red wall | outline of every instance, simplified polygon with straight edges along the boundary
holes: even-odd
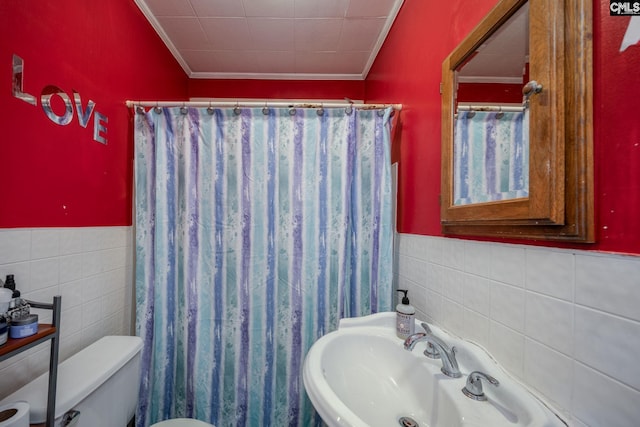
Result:
[[[342,100],[346,97],[355,100],[364,100],[364,81],[349,80],[345,81],[330,81],[316,80],[312,81],[298,80],[228,80],[190,79],[189,84],[189,98],[205,97],[214,98],[227,98],[234,99],[238,98],[257,99],[309,99]]]
[[[404,104],[400,117],[401,127],[394,136],[393,157],[399,161],[398,214],[398,228],[400,232],[430,235],[440,235],[440,209],[439,205],[440,183],[440,107],[441,64],[448,54],[495,4],[498,0],[475,0],[473,8],[465,8],[462,0],[438,3],[437,9],[432,2],[406,0],[403,5],[389,34],[366,80],[366,98],[368,102],[391,102]]]
[[[0,0],[0,124],[2,131],[0,142],[0,193],[2,201],[0,208],[0,227],[131,225],[132,152],[129,111],[123,103],[128,99],[186,99],[187,77],[132,1],[24,0],[16,1]],[[79,93],[85,108],[89,99],[95,102],[95,109],[86,129],[80,126],[75,110],[72,122],[65,126],[54,124],[45,114],[40,104],[41,90],[48,85],[56,85],[72,98],[74,90]],[[12,95],[12,57],[15,53],[24,60],[24,91],[38,98],[38,106],[33,106]],[[93,140],[95,111],[107,117],[106,146]],[[53,97],[53,111],[62,116],[65,109],[60,97]]]
[[[438,3],[437,14],[430,2],[406,0],[392,29],[366,81],[366,101],[371,102],[396,102],[404,105],[401,115],[402,126],[394,139],[393,155],[400,162],[398,227],[401,232],[428,235],[441,235],[438,198],[440,193],[440,98],[441,64],[447,55],[495,4],[498,0],[475,0],[473,8],[463,7],[467,2],[460,0]],[[597,243],[589,245],[572,245],[577,248],[640,254],[640,120],[636,117],[637,101],[640,97],[640,45],[635,45],[620,53],[619,48],[630,17],[609,17],[608,0],[594,0],[594,139]]]
[[[522,104],[522,88],[523,84],[480,83],[459,83],[457,91],[457,102],[480,102],[503,103],[507,103]]]
[[[430,1],[406,0],[366,82],[195,80],[189,81],[132,1],[95,2],[22,0],[0,2],[0,124],[3,128],[0,150],[2,173],[0,177],[0,227],[131,225],[132,150],[128,109],[123,105],[126,99],[184,100],[188,97],[255,98],[365,99],[369,102],[401,102],[404,106],[394,139],[393,156],[400,161],[399,230],[407,233],[440,235],[438,196],[440,192],[440,97],[441,63],[448,53],[498,1],[476,0],[472,9],[462,0],[439,3],[436,14]],[[594,0],[594,116],[597,244],[574,247],[640,254],[640,121],[636,117],[634,100],[640,99],[640,86],[637,76],[640,65],[640,46],[635,45],[620,53],[619,48],[629,17],[609,17],[607,0]],[[11,60],[14,53],[25,60],[24,90],[38,98],[43,87],[54,84],[71,96],[73,89],[81,95],[84,106],[90,98],[96,104],[95,111],[107,116],[107,146],[93,141],[93,116],[87,128],[80,127],[76,115],[67,127],[52,123],[41,110],[11,95]]]

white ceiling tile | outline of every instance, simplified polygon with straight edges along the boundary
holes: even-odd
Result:
[[[245,15],[242,2],[238,0],[189,0],[198,17],[244,17]]]
[[[334,66],[337,71],[342,74],[361,74],[369,58],[370,52],[337,52],[334,61]]]
[[[213,69],[221,73],[246,73],[255,72],[256,68],[258,64],[255,57],[252,52],[224,51],[207,51],[185,50],[183,57],[194,72],[209,72]]]
[[[343,18],[345,15],[349,4],[349,0],[323,0],[319,1],[311,0],[295,0],[294,9],[296,18],[310,18],[333,17]]]
[[[197,18],[193,17],[160,17],[158,20],[166,34],[167,34],[176,48],[181,49],[202,49],[207,48],[208,44],[206,36],[201,27]]]
[[[245,18],[201,18],[200,22],[208,39],[211,50],[252,50],[252,41],[247,22]]]
[[[372,50],[383,27],[385,22],[385,18],[351,18],[345,20],[343,25],[340,42],[339,41],[338,50],[345,51],[368,51]]]
[[[386,17],[391,10],[396,0],[351,0],[347,12],[347,17]]]
[[[341,32],[343,19],[295,19],[295,49],[298,51],[333,51],[337,50]]]
[[[256,60],[255,56],[255,52],[243,51],[219,51],[215,53],[216,60],[220,61],[220,65],[216,71],[228,73],[234,72],[237,73],[252,73],[259,69],[259,65]]]
[[[247,21],[255,49],[271,51],[283,51],[287,50],[294,51],[294,19],[264,18],[248,18]]]
[[[484,54],[473,57],[471,61],[465,64],[463,69],[460,74],[462,76],[469,76],[472,78],[491,78],[497,81],[504,80],[506,78],[511,78],[522,82],[524,72],[525,62],[523,56],[521,62],[515,61],[507,55],[493,54]]]
[[[247,17],[275,17],[294,18],[294,0],[243,0],[244,9]]]
[[[259,64],[261,73],[290,73],[294,69],[295,63],[295,57],[293,51],[284,52],[280,51],[273,52],[265,51],[253,52],[256,63]]]
[[[216,53],[211,51],[197,50],[182,50],[181,53],[182,57],[193,72],[208,72],[212,70],[217,70],[222,65],[220,61],[216,56]]]
[[[301,51],[295,53],[295,73],[334,73],[336,72],[332,63],[333,62],[334,54],[330,52],[307,52]]]
[[[390,24],[395,16],[387,16],[391,11],[396,12],[404,0],[134,0],[167,44],[176,47],[173,52],[188,73],[213,75],[217,73],[236,74],[240,77],[243,73],[268,74],[268,78],[285,78],[294,74],[362,76],[370,63],[369,59],[386,35]]]
[[[188,0],[145,0],[146,4],[156,17],[163,16],[196,16]]]

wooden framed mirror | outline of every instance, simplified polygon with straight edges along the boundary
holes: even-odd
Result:
[[[441,221],[444,234],[487,236],[580,242],[594,242],[593,183],[592,89],[592,4],[591,0],[502,0],[443,62],[442,109],[442,170]],[[513,50],[518,52],[511,60],[506,54]],[[481,120],[470,118],[479,114]],[[484,120],[485,124],[471,124]],[[481,135],[474,139],[471,133]]]

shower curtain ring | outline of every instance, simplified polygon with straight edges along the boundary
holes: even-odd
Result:
[[[320,106],[320,107],[316,112],[318,116],[323,116],[324,114],[324,110],[322,102]]]
[[[238,102],[236,102],[236,105],[233,110],[234,114],[235,115],[237,116],[241,114],[241,109]]]
[[[269,109],[267,105],[267,103],[265,100],[265,104],[262,110],[263,115],[268,115],[269,113]]]
[[[188,109],[185,104],[186,103],[183,103],[180,109],[181,114],[186,115],[188,113]]]
[[[499,106],[499,110],[495,117],[497,118],[495,119],[499,119],[498,120],[503,118],[504,116],[504,111],[503,113],[502,108],[503,107]]]
[[[154,108],[154,112],[158,114],[161,114],[162,113],[162,109],[160,108],[158,103],[156,101],[156,106]]]
[[[211,102],[210,100],[209,105],[207,109],[207,113],[210,115],[213,115],[214,114],[214,110],[212,106]]]

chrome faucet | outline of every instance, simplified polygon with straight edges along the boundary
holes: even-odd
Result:
[[[426,348],[424,352],[422,353],[427,357],[433,359],[438,359],[441,357],[438,350],[434,347],[432,343],[427,342]],[[424,330],[426,334],[432,334],[432,331],[428,324],[422,321],[421,326]]]
[[[407,350],[412,351],[415,346],[418,342],[426,341],[427,343],[432,345],[439,354],[443,365],[441,369],[442,373],[450,377],[457,378],[462,377],[455,355],[456,347],[450,347],[443,341],[431,333],[423,333],[419,332],[409,336],[404,342],[404,348]]]
[[[487,399],[483,391],[482,382],[483,379],[493,386],[498,387],[499,385],[499,381],[493,377],[489,375],[479,371],[474,371],[469,374],[467,379],[466,384],[462,391],[464,395],[474,400],[481,401],[486,401]]]

